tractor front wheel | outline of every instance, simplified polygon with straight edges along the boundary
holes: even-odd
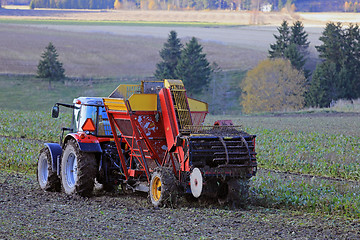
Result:
[[[69,140],[66,145],[62,156],[61,167],[61,180],[63,189],[66,194],[78,194],[82,196],[88,196],[92,193],[94,186],[96,174],[96,163],[95,154],[91,153],[82,152],[79,148],[77,142],[74,140]]]
[[[40,152],[38,160],[37,169],[37,179],[41,189],[45,191],[60,191],[61,187],[60,179],[57,175],[56,171],[52,171],[52,164],[50,152],[48,147],[44,147]]]
[[[152,174],[150,183],[149,192],[149,196],[152,204],[156,207],[167,206],[171,206],[175,205],[176,198],[177,194],[177,189],[176,180],[174,175],[170,168],[156,168]]]

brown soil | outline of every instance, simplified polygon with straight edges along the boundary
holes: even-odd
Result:
[[[148,239],[152,238],[201,239],[329,239],[356,239],[360,237],[358,220],[350,221],[303,213],[262,208],[251,206],[247,210],[239,209],[230,209],[213,204],[204,206],[201,202],[191,203],[182,202],[177,208],[153,208],[148,202],[146,196],[141,195],[101,194],[88,198],[83,198],[76,196],[68,196],[62,193],[52,193],[40,191],[34,176],[14,173],[0,172],[0,239],[92,239],[96,238],[117,239]]]

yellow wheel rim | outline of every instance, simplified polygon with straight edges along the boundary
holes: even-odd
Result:
[[[159,177],[157,176],[156,175],[153,181],[152,187],[151,191],[152,189],[152,194],[153,198],[155,201],[159,201],[159,200],[161,196],[161,181]]]

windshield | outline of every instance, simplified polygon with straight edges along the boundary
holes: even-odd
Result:
[[[96,130],[92,132],[91,133],[97,136],[112,136],[111,129],[105,108],[101,106],[79,105],[78,104],[79,109],[74,109],[73,122],[73,126],[74,132],[83,131],[82,127],[87,119],[90,118],[95,126]]]

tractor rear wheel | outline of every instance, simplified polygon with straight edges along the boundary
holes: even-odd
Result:
[[[94,186],[97,168],[95,156],[93,153],[89,153],[83,152],[79,149],[77,142],[74,140],[70,140],[65,144],[65,149],[62,156],[61,167],[61,180],[63,189],[66,194],[78,194],[82,196],[88,196],[92,193]]]
[[[171,169],[167,168],[156,168],[152,174],[150,183],[149,192],[149,196],[152,204],[156,207],[168,206],[172,206],[176,204],[177,190],[176,179]]]
[[[37,169],[37,179],[40,186],[44,191],[60,191],[61,189],[61,183],[56,171],[54,173],[52,170],[52,164],[50,151],[48,147],[46,147],[41,150],[38,158]]]

